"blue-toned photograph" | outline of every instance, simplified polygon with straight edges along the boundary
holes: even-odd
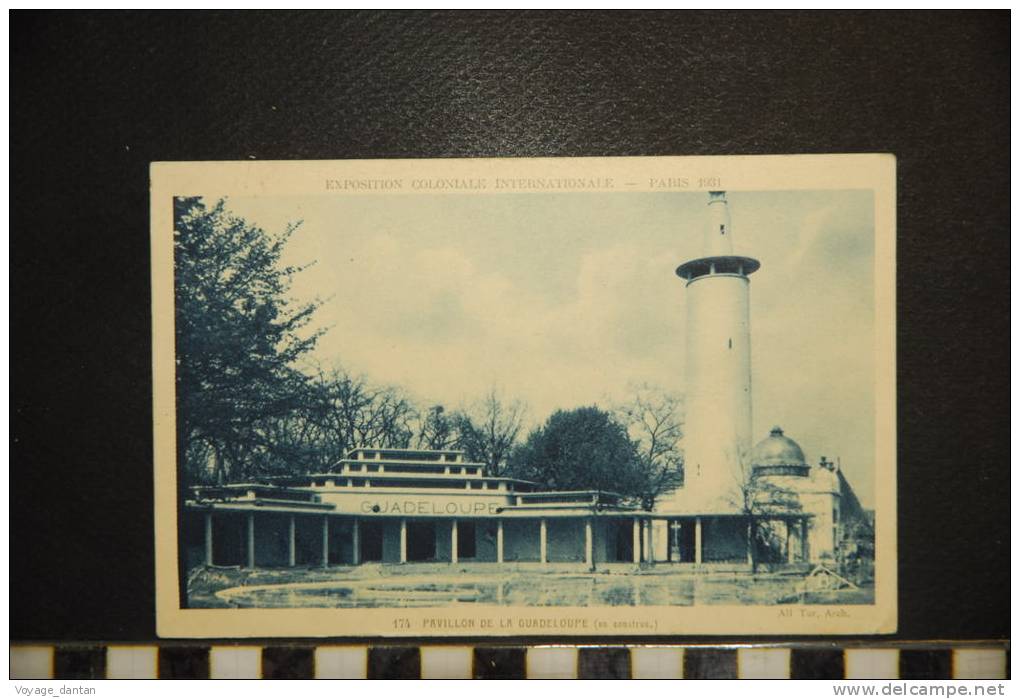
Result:
[[[184,608],[357,608],[495,605],[526,607],[873,604],[875,600],[876,377],[875,206],[872,190],[592,192],[588,191],[472,192],[470,182],[428,183],[428,193],[388,193],[385,181],[336,180],[329,189],[372,189],[372,196],[178,197],[174,198],[174,269],[180,569]]]

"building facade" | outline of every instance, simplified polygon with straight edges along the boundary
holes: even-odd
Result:
[[[597,491],[541,491],[528,481],[486,475],[483,464],[466,461],[463,452],[437,450],[357,449],[337,465],[336,472],[262,479],[258,482],[196,487],[186,505],[192,520],[201,519],[201,562],[192,546],[191,564],[248,566],[355,565],[366,563],[460,562],[521,563],[572,563],[593,567],[599,563],[650,562],[651,513],[621,502],[620,495]]]

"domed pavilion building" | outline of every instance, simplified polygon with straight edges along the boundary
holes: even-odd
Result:
[[[751,491],[753,500],[750,509],[752,515],[763,519],[762,525],[767,537],[760,537],[773,551],[782,550],[788,562],[834,558],[839,537],[837,529],[840,518],[842,491],[836,465],[823,457],[816,466],[809,465],[799,444],[785,435],[782,429],[777,426],[753,448]],[[776,531],[779,522],[782,526],[781,531]]]

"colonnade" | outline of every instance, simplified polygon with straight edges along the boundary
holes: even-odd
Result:
[[[653,529],[649,519],[634,517],[632,521],[632,563],[652,562],[654,548]],[[245,512],[244,517],[244,567],[254,568],[256,564],[256,539],[255,512]],[[297,562],[297,514],[289,514],[287,520],[287,566],[295,567]],[[213,513],[207,510],[204,514],[204,559],[207,566],[213,565],[214,540]],[[329,566],[330,538],[330,524],[329,515],[321,515],[321,552],[319,564],[324,567]],[[588,517],[584,519],[584,563],[590,567],[594,562],[594,535],[592,518]],[[351,538],[352,565],[361,564],[361,518],[356,516],[352,519]],[[539,518],[539,562],[545,564],[549,562],[548,527],[547,518]],[[408,520],[402,517],[399,521],[399,563],[408,563]],[[452,519],[450,529],[450,563],[458,563],[460,520]],[[496,520],[496,563],[505,562],[505,545],[504,518]]]
[[[655,529],[652,525],[653,520],[646,517],[632,517],[631,521],[632,533],[631,551],[633,564],[655,563]],[[784,518],[786,563],[808,560],[808,525],[806,517]],[[256,525],[254,512],[245,512],[244,516],[244,567],[254,568],[256,564]],[[297,517],[310,515],[288,514],[286,531],[287,565],[294,568],[297,563]],[[206,565],[213,565],[214,538],[213,513],[207,510],[204,514],[204,560]],[[319,515],[321,522],[320,550],[318,563],[324,567],[329,566],[330,544],[330,515]],[[693,563],[700,565],[704,559],[703,517],[693,517]],[[362,562],[361,517],[351,519],[351,563],[356,566]],[[549,527],[547,518],[538,518],[539,563],[549,563]],[[593,519],[587,516],[584,520],[584,563],[590,567],[594,561],[594,542]],[[496,520],[495,551],[496,563],[505,563],[505,544],[504,517]],[[459,563],[460,521],[454,518],[450,523],[450,563]],[[408,518],[400,518],[399,523],[399,563],[408,563]],[[673,520],[667,529],[673,537],[677,537],[681,522]],[[675,541],[669,545],[675,550]]]

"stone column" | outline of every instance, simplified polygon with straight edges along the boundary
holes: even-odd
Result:
[[[653,553],[651,547],[651,521],[647,519],[642,521],[643,529],[643,542],[644,554],[643,559],[646,563],[650,563],[653,558]]]
[[[800,524],[801,534],[801,538],[802,560],[806,562],[810,561],[810,547],[808,537],[808,523],[807,518],[802,518]]]
[[[746,530],[747,563],[749,566],[753,566],[754,560],[754,538],[755,522],[753,517],[749,516],[748,518]]]
[[[324,568],[329,566],[329,518],[328,515],[323,517],[322,524],[322,565]]]
[[[458,563],[458,543],[459,531],[458,520],[454,519],[451,523],[451,563],[455,564]]]
[[[785,526],[787,561],[790,565],[796,561],[795,552],[793,546],[793,528],[791,519],[785,519]]]
[[[668,560],[673,563],[677,563],[682,562],[682,554],[679,539],[682,528],[680,521],[667,521],[669,535],[668,546]]]
[[[403,564],[407,563],[407,521],[403,517],[400,521],[400,532],[399,536],[400,550],[400,563]]]
[[[695,517],[695,563],[699,565],[702,563],[703,557],[702,521],[700,517]]]
[[[293,568],[296,564],[296,519],[294,515],[290,515],[288,525],[288,566]]]
[[[205,553],[205,566],[213,566],[213,518],[211,512],[206,512],[204,516],[204,531]]]
[[[360,522],[358,518],[354,518],[352,530],[352,565],[360,565]]]
[[[650,564],[655,564],[654,533],[653,520],[649,519],[647,522],[647,540],[648,544],[647,559]]]
[[[504,529],[503,520],[501,519],[497,521],[497,536],[496,540],[497,556],[497,563],[504,563]]]
[[[543,565],[547,563],[547,523],[545,517],[540,520],[540,561]]]
[[[246,541],[246,567],[251,568],[255,568],[255,524],[254,513],[250,512],[247,514]]]
[[[640,563],[641,557],[641,551],[640,520],[635,517],[632,522],[632,553],[633,563],[636,564]]]
[[[585,564],[590,567],[593,565],[593,536],[592,523],[591,519],[585,519]]]

